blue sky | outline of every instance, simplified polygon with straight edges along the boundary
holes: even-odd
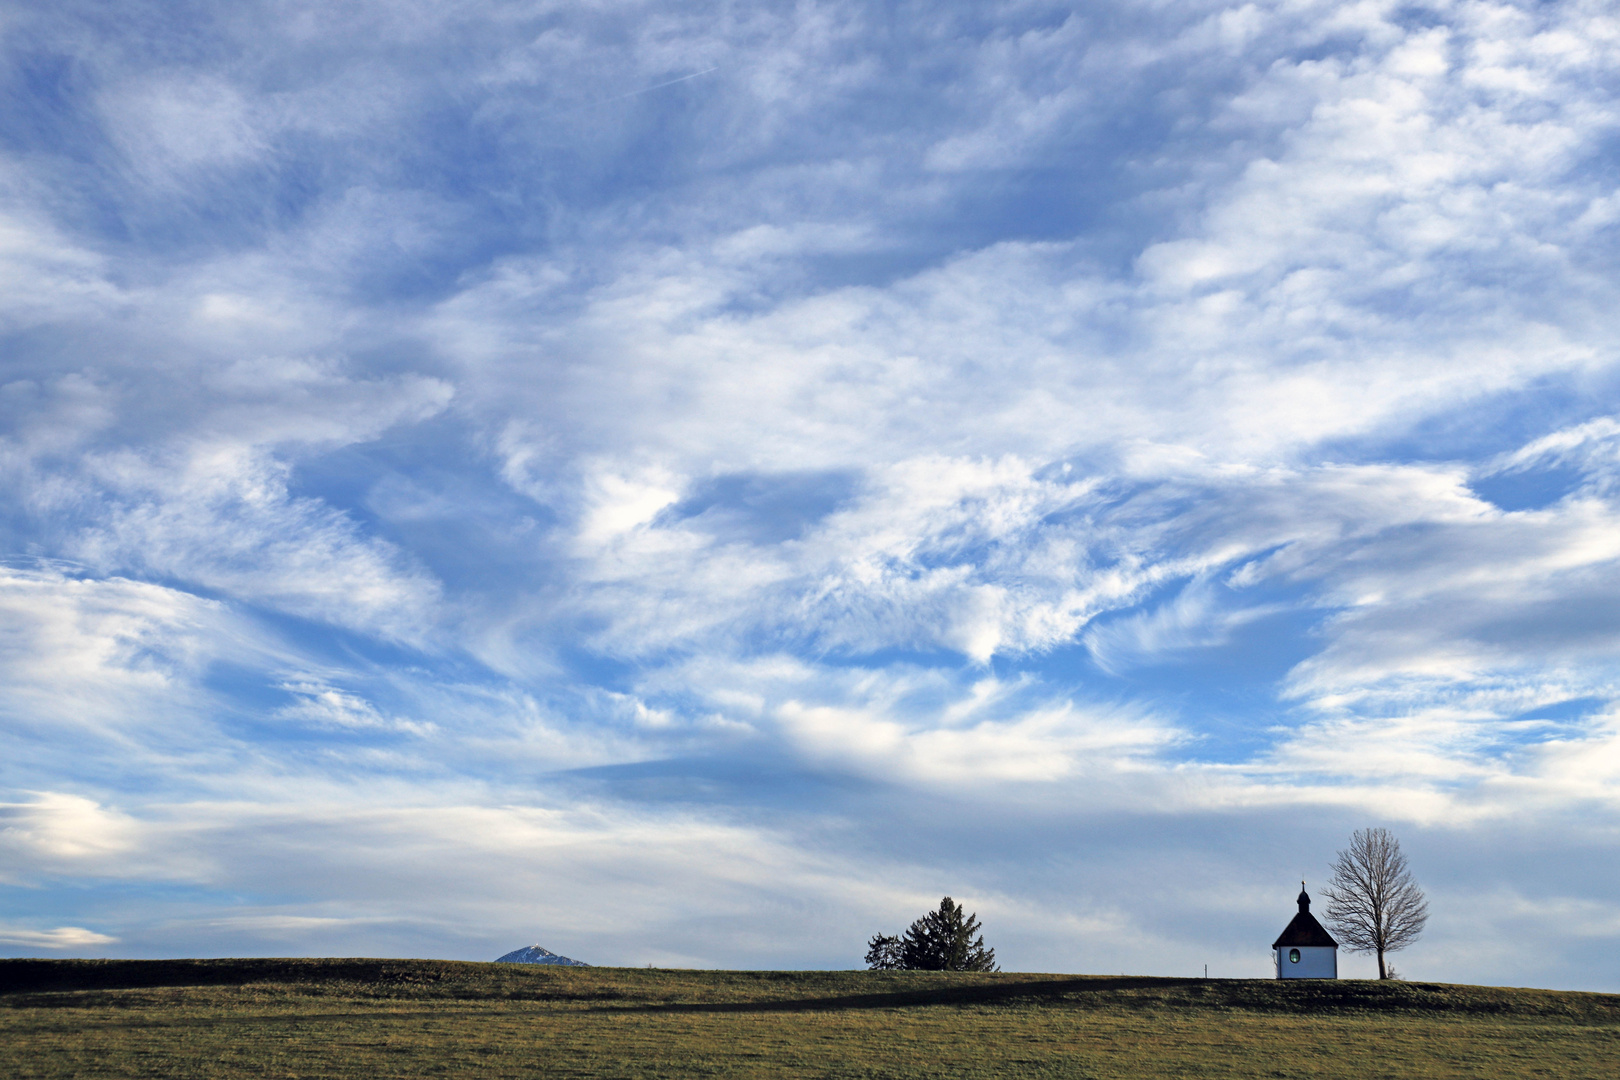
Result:
[[[80,3],[0,4],[0,953],[12,955],[395,955],[486,959],[531,942],[598,964],[842,968],[947,893],[976,910],[1008,970],[1263,975],[1301,877],[1316,882],[1355,827],[1394,829],[1432,901],[1429,933],[1395,964],[1412,977],[1614,990],[1620,941],[1620,274],[1620,20],[1602,3],[979,3]]]

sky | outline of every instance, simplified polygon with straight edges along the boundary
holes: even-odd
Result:
[[[1057,3],[282,0],[0,1],[0,956],[325,955],[489,959],[530,942],[597,965],[844,969],[949,894],[977,914],[1005,970],[1264,977],[1302,879],[1316,893],[1354,829],[1390,828],[1431,904],[1428,931],[1392,963],[1411,979],[1620,991],[1620,19],[1606,2],[1308,0]]]

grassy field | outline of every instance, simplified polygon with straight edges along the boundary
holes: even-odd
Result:
[[[1132,1078],[1155,1077],[1620,1077],[1620,995],[1411,983],[1198,980],[1007,974],[681,971],[377,960],[67,961],[0,960],[0,1076],[11,1078],[100,1077],[526,1077]]]

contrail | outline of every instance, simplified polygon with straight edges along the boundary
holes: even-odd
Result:
[[[600,100],[590,104],[603,104],[622,100],[650,92],[696,78],[718,70],[718,65],[710,68],[628,93]]]

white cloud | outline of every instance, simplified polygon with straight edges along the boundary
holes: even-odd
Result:
[[[96,252],[74,242],[25,199],[10,191],[0,196],[0,287],[4,287],[5,299],[0,305],[0,326],[10,332],[126,307],[128,300],[117,287],[106,279],[106,260]],[[0,192],[16,183],[8,184],[0,163]]]
[[[0,945],[21,946],[27,948],[66,949],[83,948],[117,943],[117,938],[80,927],[68,926],[54,928],[47,930],[33,930],[0,926]]]
[[[787,701],[775,714],[789,740],[812,761],[831,763],[869,776],[941,786],[1015,781],[1044,783],[1133,766],[1138,758],[1152,758],[1182,734],[1163,725],[1129,716],[1089,715],[1071,705],[1053,707],[1005,720],[985,719],[950,727],[912,726],[866,712]]]
[[[196,685],[210,661],[221,656],[247,660],[256,650],[251,634],[220,604],[156,585],[121,579],[98,580],[76,577],[49,566],[35,570],[7,569],[0,571],[0,642],[0,670],[5,671],[0,702],[13,733],[49,737],[52,731],[73,732],[76,739],[99,734],[117,741],[161,712],[172,729],[179,730],[201,705]]]
[[[438,597],[438,584],[390,543],[364,535],[349,516],[314,499],[294,497],[288,490],[285,464],[235,447],[203,446],[176,462],[155,463],[131,457],[92,459],[91,468],[103,479],[102,490],[118,496],[100,518],[63,545],[65,553],[107,572],[130,569],[170,577],[287,612],[404,639],[421,638]]]
[[[432,723],[392,717],[383,714],[373,703],[358,695],[330,686],[319,680],[302,679],[283,682],[279,688],[293,696],[293,702],[276,710],[276,718],[298,723],[342,729],[376,729],[400,731],[424,735],[436,730]]]
[[[277,452],[366,442],[389,427],[429,417],[444,408],[450,388],[435,380],[410,377],[390,381],[350,380],[319,361],[262,359],[235,363],[204,377],[200,407],[157,446],[98,447],[112,425],[147,395],[118,391],[109,381],[67,375],[49,387],[17,382],[9,387],[24,418],[9,445],[0,444],[13,469],[9,483],[26,509],[46,521],[58,553],[106,572],[156,574],[299,614],[404,637],[421,636],[437,596],[437,584],[390,543],[363,535],[347,513],[289,491],[289,462]]]
[[[50,864],[91,863],[124,853],[135,847],[137,831],[133,822],[126,816],[83,797],[60,793],[42,792],[29,802],[0,804],[0,833],[9,861],[36,858]]]
[[[183,174],[201,168],[235,167],[263,158],[269,148],[252,116],[253,108],[236,87],[214,77],[172,77],[151,79],[107,93],[103,102],[109,132],[136,170],[150,180],[165,180],[170,173]]]
[[[197,883],[251,898],[233,915],[154,904],[129,941],[368,941],[409,951],[412,933],[503,952],[539,897],[595,959],[736,962],[772,955],[771,914],[821,897],[827,935],[921,905],[956,868],[906,815],[973,818],[975,855],[960,877],[1035,952],[1046,926],[1079,958],[1113,937],[1171,964],[1151,916],[1099,885],[1067,915],[1088,858],[1157,897],[1095,823],[1132,814],[1137,860],[1170,834],[1184,855],[1229,827],[1307,846],[1368,815],[1453,838],[1586,810],[1603,826],[1614,805],[1615,513],[1613,175],[1615,17],[1601,5],[1127,4],[1102,16],[1037,2],[897,15],[854,2],[692,12],[650,2],[587,8],[362,4],[303,12],[241,4],[172,51],[164,13],[137,4],[119,25],[39,13],[3,42],[9,61],[71,55],[81,67],[8,111],[0,173],[0,466],[5,550],[43,559],[0,576],[0,715],[18,750],[5,765],[7,879],[46,889],[51,875]],[[1271,885],[1211,867],[1212,894],[1239,912]],[[1517,509],[1489,494],[1521,480],[1544,496]],[[1056,836],[1083,853],[1044,886]],[[443,881],[478,882],[431,910]],[[1196,892],[1162,888],[1166,912]]]

